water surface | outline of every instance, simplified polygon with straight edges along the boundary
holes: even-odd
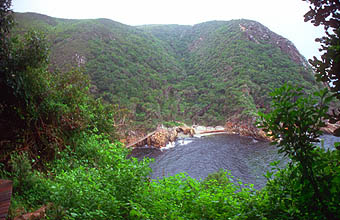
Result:
[[[211,173],[221,169],[230,170],[231,174],[236,178],[247,184],[254,184],[254,188],[261,188],[266,184],[266,180],[263,175],[271,168],[270,162],[278,160],[281,160],[280,166],[284,166],[287,160],[277,153],[277,148],[264,141],[257,141],[248,137],[242,137],[238,135],[232,135],[220,134],[218,135],[209,136],[198,138],[191,138],[181,139],[176,142],[173,147],[168,149],[146,148],[137,148],[132,151],[131,156],[141,159],[144,157],[154,158],[155,162],[150,165],[153,171],[151,175],[153,179],[174,175],[178,173],[185,172],[190,176],[198,180],[203,179]],[[336,141],[340,141],[340,139],[329,135],[321,137],[325,140],[325,146],[329,146]]]

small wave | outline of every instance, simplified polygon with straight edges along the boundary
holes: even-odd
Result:
[[[160,148],[161,151],[173,148],[177,146],[177,145],[181,146],[186,145],[192,142],[192,140],[184,139],[180,139],[180,140],[175,141],[177,142],[170,142],[165,146],[167,147]]]
[[[186,145],[192,142],[192,140],[191,140],[181,139],[183,140],[179,140],[176,142],[180,145]]]
[[[138,149],[158,149],[162,151],[165,150],[173,148],[177,146],[177,145],[181,146],[186,145],[192,142],[193,140],[191,139],[186,138],[182,139],[179,139],[175,142],[170,142],[164,147],[160,148],[152,146],[146,145],[139,147],[135,147]]]

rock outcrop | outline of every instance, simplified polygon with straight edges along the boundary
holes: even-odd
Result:
[[[253,121],[243,121],[231,120],[226,122],[225,126],[225,130],[227,133],[234,134],[238,134],[242,136],[249,136],[255,138],[255,139],[272,141],[272,138],[265,132],[261,129],[255,126]],[[321,129],[324,133],[334,135],[334,131],[338,128],[340,127],[340,124],[331,124],[327,122],[325,127],[321,128]]]
[[[300,64],[306,67],[308,66],[308,64],[306,60],[299,52],[293,43],[287,39],[273,32],[266,27],[255,21],[246,21],[248,22],[244,22],[244,24],[240,24],[240,30],[245,34],[248,39],[249,40],[254,42],[258,44],[262,41],[262,42],[266,42],[276,46],[280,48],[281,51],[289,56],[291,60],[293,60],[295,63]]]
[[[129,137],[126,141],[126,146],[134,147],[151,146],[159,148],[165,147],[168,143],[173,142],[178,138],[179,134],[182,134],[186,136],[191,136],[191,137],[195,134],[195,130],[192,128],[185,125],[181,126],[172,128],[168,128],[160,127],[155,131],[143,136],[139,135],[135,137]]]
[[[234,134],[238,134],[242,136],[249,136],[259,140],[266,140],[271,141],[271,139],[268,135],[267,137],[267,133],[263,131],[263,130],[256,127],[252,121],[244,122],[246,121],[237,121],[229,120],[231,121],[227,121],[225,125],[225,130],[227,133]]]
[[[149,146],[151,146],[159,148],[165,147],[169,142],[171,142],[175,141],[177,137],[177,133],[176,129],[170,129],[163,128],[159,129],[152,135],[146,139],[146,144]]]

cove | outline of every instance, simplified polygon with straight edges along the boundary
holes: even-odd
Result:
[[[281,160],[279,166],[282,167],[287,163],[288,159],[277,153],[277,148],[268,142],[262,141],[257,141],[249,137],[244,137],[237,135],[218,134],[210,136],[179,139],[175,142],[173,147],[166,149],[162,149],[146,147],[133,149],[130,156],[140,159],[145,157],[154,158],[155,162],[150,164],[152,169],[151,178],[155,179],[173,175],[178,173],[185,172],[190,176],[198,180],[204,179],[209,174],[217,171],[221,169],[229,170],[234,177],[246,184],[254,184],[254,188],[259,189],[265,186],[266,180],[263,175],[271,169],[270,163],[274,161]],[[321,136],[325,141],[325,146],[331,148],[334,142],[340,141],[340,138],[328,135]]]

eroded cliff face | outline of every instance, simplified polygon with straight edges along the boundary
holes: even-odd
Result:
[[[280,48],[281,51],[286,54],[296,63],[300,65],[302,65],[306,67],[309,65],[306,60],[299,52],[293,43],[287,39],[273,32],[266,27],[255,21],[248,21],[246,22],[241,22],[241,24],[239,24],[240,28],[240,29],[248,39],[249,40],[254,42],[258,44],[263,43],[269,43]]]

